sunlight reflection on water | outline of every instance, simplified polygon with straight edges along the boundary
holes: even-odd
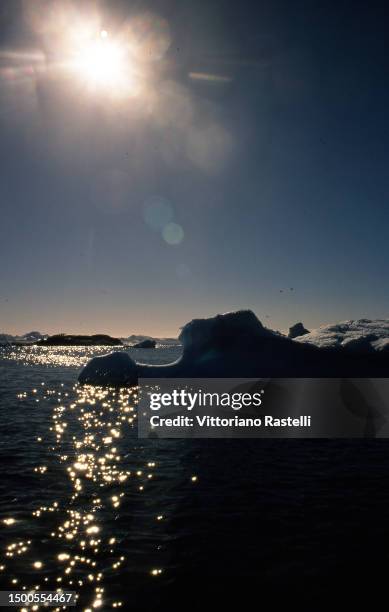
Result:
[[[56,399],[58,404],[53,407],[51,424],[46,442],[50,444],[52,453],[57,456],[68,480],[68,495],[63,499],[53,499],[51,503],[38,506],[33,512],[33,517],[47,527],[47,541],[39,544],[39,559],[30,563],[31,569],[36,570],[36,578],[31,582],[31,571],[28,582],[17,579],[21,556],[26,553],[33,556],[34,540],[18,540],[9,543],[6,548],[3,570],[7,570],[10,586],[17,584],[18,589],[34,589],[54,590],[59,587],[81,591],[86,585],[93,608],[103,604],[105,577],[121,567],[126,558],[117,549],[116,539],[106,532],[100,518],[103,510],[118,508],[125,494],[125,482],[132,476],[136,489],[143,490],[155,473],[156,462],[149,463],[133,474],[121,464],[121,454],[117,443],[133,426],[135,417],[134,402],[136,398],[136,390],[120,390],[96,389],[91,387],[81,388],[74,386],[75,397],[71,399],[65,394],[42,387],[31,392],[42,400],[46,398]],[[34,469],[44,477],[48,466],[40,465]],[[121,601],[110,601],[110,605],[121,606]],[[6,524],[13,524],[11,516]]]
[[[95,346],[86,347],[82,346],[52,346],[48,347],[33,345],[28,345],[24,346],[0,346],[0,359],[15,361],[24,365],[39,365],[47,367],[81,367],[87,363],[87,361],[93,357],[120,350],[127,352],[137,361],[156,364],[169,363],[176,360],[181,354],[181,345],[161,345],[156,349],[136,349],[125,346],[121,347]]]
[[[97,353],[96,347],[77,349],[72,348],[23,347],[7,349],[7,360],[12,362],[7,370],[20,376],[20,372],[42,372],[40,365],[70,366],[68,380],[63,384],[48,376],[38,384],[36,373],[31,381],[29,373],[24,389],[19,383],[14,412],[17,420],[23,412],[31,422],[30,439],[16,445],[24,469],[13,475],[11,466],[5,473],[11,483],[9,501],[3,499],[0,517],[6,542],[0,556],[0,575],[4,581],[4,587],[27,591],[31,589],[49,591],[60,589],[75,590],[78,595],[77,609],[116,608],[124,605],[123,592],[110,586],[119,580],[120,573],[137,562],[126,559],[129,551],[128,541],[124,543],[127,525],[134,520],[142,525],[135,539],[144,537],[144,523],[151,520],[157,526],[150,529],[154,543],[146,552],[136,570],[152,581],[161,579],[164,568],[161,541],[166,512],[156,499],[147,502],[150,507],[155,506],[152,512],[142,510],[144,495],[150,495],[159,469],[152,445],[146,450],[137,439],[136,412],[137,389],[107,389],[69,384],[69,380],[75,380],[73,368]],[[14,445],[12,427],[15,421],[3,401],[2,407],[3,426],[9,421],[8,436],[3,439],[2,449],[7,455],[7,444]],[[30,490],[31,503],[26,507],[20,507],[20,487]],[[18,437],[28,426],[24,418],[19,427],[17,422],[14,436]],[[51,377],[63,378],[62,369],[52,371]],[[40,435],[32,434],[38,421]]]

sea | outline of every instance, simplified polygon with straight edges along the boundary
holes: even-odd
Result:
[[[96,347],[3,346],[0,351],[0,590],[75,591],[77,611],[109,610],[157,611],[215,610],[232,606],[236,609],[277,609],[294,600],[304,609],[315,610],[324,602],[340,602],[340,592],[347,602],[369,600],[386,586],[389,562],[389,443],[384,440],[369,440],[137,439],[136,390],[82,387],[77,384],[77,373],[90,358],[108,350]],[[162,346],[154,350],[125,348],[136,361],[158,364],[172,362],[180,356],[180,346]]]

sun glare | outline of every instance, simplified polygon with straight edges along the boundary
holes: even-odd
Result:
[[[104,29],[98,38],[94,40],[84,42],[76,54],[74,65],[80,77],[86,84],[96,87],[104,87],[114,92],[128,86],[129,82],[129,70],[128,61],[125,57],[124,49],[118,44],[108,38],[108,34]]]

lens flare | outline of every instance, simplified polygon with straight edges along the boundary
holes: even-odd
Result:
[[[79,49],[74,62],[74,66],[80,77],[87,83],[96,86],[101,86],[111,88],[119,88],[124,85],[128,78],[129,72],[125,59],[123,50],[119,45],[109,41],[106,36],[94,41],[88,42]]]

